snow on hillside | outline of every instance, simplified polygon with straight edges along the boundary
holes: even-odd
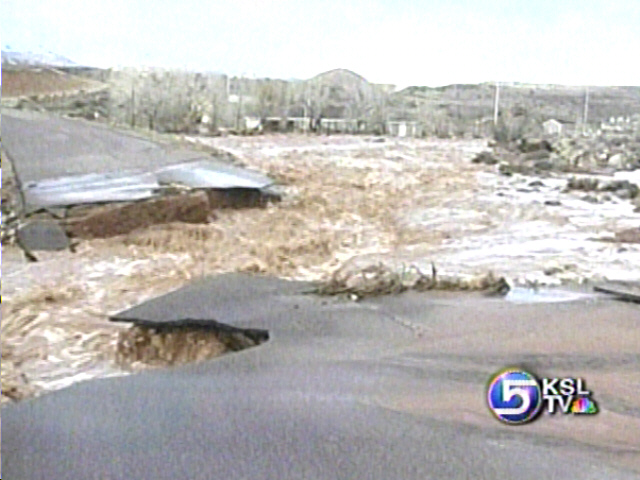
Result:
[[[2,65],[19,66],[38,66],[67,67],[77,66],[79,65],[65,57],[42,48],[36,50],[22,51],[13,50],[10,46],[4,46],[1,53]]]

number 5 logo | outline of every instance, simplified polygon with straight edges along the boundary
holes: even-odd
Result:
[[[508,369],[494,376],[489,386],[487,396],[489,407],[499,420],[511,424],[521,424],[532,420],[538,412],[542,404],[540,388],[534,375],[521,370]]]
[[[502,381],[502,395],[504,403],[508,403],[515,397],[519,397],[521,400],[521,406],[514,408],[498,408],[494,409],[495,413],[502,415],[519,415],[527,411],[531,405],[531,399],[528,390],[519,387],[537,387],[537,383],[532,380],[524,380],[506,379]]]

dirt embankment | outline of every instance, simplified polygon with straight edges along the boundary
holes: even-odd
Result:
[[[90,120],[106,120],[109,115],[109,101],[110,95],[106,84],[90,79],[81,77],[55,69],[41,68],[2,69],[2,105],[13,108],[55,112],[61,115],[84,118]]]
[[[3,98],[10,98],[26,96],[28,97],[55,94],[65,92],[72,92],[84,89],[86,90],[97,87],[98,82],[92,81],[56,70],[48,68],[8,69],[2,68],[2,94]]]

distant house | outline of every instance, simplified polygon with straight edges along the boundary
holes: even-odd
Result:
[[[245,132],[251,132],[258,133],[262,132],[263,128],[262,122],[260,118],[256,117],[251,117],[245,116],[242,127]]]
[[[351,119],[329,118],[322,118],[320,121],[320,131],[323,133],[345,133],[352,134],[361,132],[365,130],[366,126],[363,122]]]
[[[542,123],[544,133],[547,135],[554,136],[558,136],[562,135],[563,131],[563,124],[559,121],[555,119],[550,119]]]
[[[403,137],[414,137],[418,136],[418,123],[414,121],[387,121],[387,131],[390,135],[394,136]]]

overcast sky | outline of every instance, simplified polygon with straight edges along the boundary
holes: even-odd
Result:
[[[50,50],[83,64],[100,66],[153,65],[282,78],[306,78],[333,68],[349,68],[374,82],[395,84],[400,86],[505,81],[583,85],[640,85],[640,0],[442,0],[280,0],[208,0],[2,0],[2,46],[17,50]]]

